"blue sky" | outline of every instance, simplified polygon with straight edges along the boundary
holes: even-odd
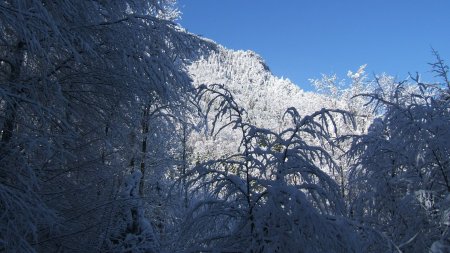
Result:
[[[321,73],[327,74],[336,73],[341,77],[345,77],[348,70],[356,70],[361,64],[368,64],[367,71],[372,74],[385,72],[402,79],[407,77],[408,72],[420,71],[426,80],[430,78],[428,62],[432,62],[431,47],[435,48],[448,63],[450,63],[450,0],[282,0],[278,1],[270,0],[179,0],[179,7],[183,14],[179,22],[189,31],[214,40],[228,48],[235,49],[253,50],[263,57],[275,75],[287,77],[306,90],[310,89],[308,78],[319,78]]]

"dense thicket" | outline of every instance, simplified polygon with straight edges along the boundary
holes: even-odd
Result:
[[[0,3],[0,96],[0,124],[1,130],[0,157],[0,198],[1,204],[0,249],[13,252],[46,251],[86,251],[111,250],[120,252],[136,243],[154,244],[149,228],[143,227],[143,215],[138,198],[143,197],[145,184],[128,181],[129,173],[136,180],[141,180],[148,174],[147,167],[169,167],[167,159],[171,156],[169,134],[173,127],[164,116],[177,114],[189,98],[190,80],[182,68],[181,60],[196,53],[192,48],[195,38],[181,31],[169,20],[174,14],[173,3],[169,1],[53,1],[13,0]],[[144,234],[142,238],[131,238],[128,234]]]

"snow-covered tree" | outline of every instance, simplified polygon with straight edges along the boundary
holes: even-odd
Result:
[[[237,105],[230,92],[219,85],[208,87],[200,87],[200,97],[208,96],[209,106],[213,106],[217,102],[219,106],[216,111],[211,111],[213,118],[212,132],[216,134],[222,130],[215,130],[215,123],[223,117],[229,120],[222,128],[228,126],[240,132],[242,138],[240,143],[239,152],[220,159],[208,161],[195,166],[188,175],[192,196],[192,202],[178,239],[178,247],[188,251],[217,250],[222,251],[265,252],[295,252],[300,250],[307,252],[358,252],[358,239],[352,225],[345,216],[345,208],[336,183],[314,163],[319,159],[323,165],[334,166],[331,156],[322,148],[312,145],[302,137],[305,134],[328,142],[331,132],[336,131],[335,126],[324,123],[339,115],[352,122],[348,114],[339,110],[329,110],[323,109],[307,116],[301,117],[295,108],[290,108],[284,116],[292,120],[289,127],[279,132],[257,127],[247,122],[246,111]]]
[[[439,60],[443,68],[436,69],[439,75],[444,78],[444,83],[432,85],[421,83],[418,77],[412,78],[415,84],[400,81],[390,93],[380,91],[363,95],[370,98],[376,107],[382,107],[383,115],[375,120],[369,129],[368,133],[356,139],[350,152],[356,161],[350,175],[351,188],[350,193],[351,201],[349,209],[351,216],[360,223],[374,228],[386,235],[400,252],[427,252],[433,243],[435,249],[448,247],[448,198],[450,190],[448,177],[450,172],[450,147],[447,141],[450,137],[450,107],[445,95],[448,91],[444,64]],[[378,252],[385,250],[386,244],[379,243],[371,251]],[[412,90],[407,85],[416,85]]]
[[[173,114],[189,96],[190,80],[183,70],[183,59],[194,59],[203,48],[212,45],[204,42],[200,46],[198,38],[185,32],[169,20],[175,18],[177,12],[173,1],[73,1],[6,0],[0,3],[0,132],[1,136],[0,151],[1,162],[0,183],[1,220],[0,225],[0,250],[30,252],[37,250],[50,252],[67,250],[83,252],[100,250],[107,239],[114,213],[119,211],[120,193],[124,191],[124,180],[131,172],[133,176],[142,164],[148,165],[154,154],[150,158],[139,154],[144,151],[143,142],[148,138],[165,146],[165,137],[157,131],[147,131],[146,125],[154,123],[164,124],[162,120],[148,121],[146,109],[167,105]],[[147,148],[160,154],[167,150]],[[145,185],[145,173],[141,173],[142,178],[138,181]]]

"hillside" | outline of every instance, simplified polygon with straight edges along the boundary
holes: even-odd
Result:
[[[252,51],[230,50],[215,43],[216,46],[206,54],[200,55],[197,60],[188,61],[187,70],[193,81],[193,86],[220,84],[230,91],[238,105],[246,110],[246,120],[256,126],[279,132],[291,124],[284,118],[287,108],[295,108],[302,115],[308,115],[323,108],[348,109],[350,104],[348,100],[339,100],[335,97],[328,96],[314,92],[306,92],[288,79],[277,77],[271,73],[270,68],[259,55]],[[217,158],[235,152],[239,146],[241,134],[229,128],[221,131],[217,136],[210,136],[199,133],[192,133],[191,143],[196,159],[200,157]],[[341,130],[346,129],[346,133],[352,133],[357,129],[352,129],[345,123],[337,119]],[[321,144],[312,138],[311,142],[321,146]],[[364,125],[370,125],[369,121]],[[304,138],[310,139],[309,135]]]
[[[327,98],[312,92],[306,92],[288,79],[278,78],[271,73],[270,68],[259,55],[251,51],[244,51],[240,50],[236,51],[227,49],[219,45],[216,50],[210,54],[199,59],[188,66],[188,72],[193,80],[194,87],[203,84],[222,84],[231,91],[238,103],[247,110],[251,122],[259,126],[268,128],[275,129],[279,126],[282,116],[285,110],[290,107],[296,107],[300,113],[305,114],[313,112],[326,106],[328,102]]]

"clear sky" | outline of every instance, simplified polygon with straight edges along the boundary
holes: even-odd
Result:
[[[189,31],[211,39],[231,49],[253,50],[262,56],[275,75],[287,77],[302,88],[310,90],[308,78],[318,78],[322,74],[336,73],[341,77],[345,77],[348,70],[357,70],[360,65],[368,64],[367,70],[370,74],[386,72],[401,79],[406,78],[408,73],[418,71],[425,74],[425,78],[432,75],[425,73],[430,70],[427,63],[432,61],[431,46],[439,51],[446,62],[450,64],[450,0],[278,0],[179,0],[179,7],[183,14],[179,22]]]

